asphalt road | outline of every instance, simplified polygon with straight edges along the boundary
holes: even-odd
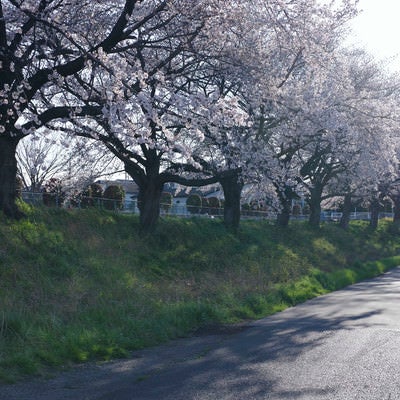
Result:
[[[15,400],[231,400],[263,399],[323,400],[391,400],[400,399],[400,267],[380,277],[310,301],[267,318],[220,332],[187,339],[178,340],[157,348],[134,353],[131,359],[99,365],[84,366],[60,375],[49,381],[40,380],[0,388],[0,399]]]

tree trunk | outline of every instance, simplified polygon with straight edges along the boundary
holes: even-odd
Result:
[[[379,214],[379,210],[380,204],[379,199],[374,199],[371,201],[370,210],[371,216],[369,225],[370,229],[375,230],[376,230],[378,226]]]
[[[147,162],[145,168],[138,167],[135,162],[125,162],[125,171],[129,174],[139,187],[138,200],[138,206],[140,214],[140,228],[143,233],[151,233],[155,230],[160,214],[161,197],[165,181],[160,174],[160,160],[155,150],[149,150],[146,156]]]
[[[19,211],[17,205],[15,204],[17,188],[16,184],[17,180],[17,172],[16,149],[19,139],[0,136],[0,210],[7,216],[14,219],[18,219],[22,217],[23,213]]]
[[[321,215],[321,211],[322,191],[322,187],[319,186],[321,185],[317,185],[311,190],[310,194],[310,198],[308,202],[309,204],[310,210],[309,223],[311,226],[318,227],[320,223]]]
[[[227,228],[232,231],[236,232],[239,226],[240,220],[240,208],[241,194],[243,187],[243,183],[237,172],[231,175],[220,179],[220,182],[223,188],[225,201],[224,206],[224,223]]]
[[[292,200],[286,198],[285,200],[281,199],[281,205],[282,207],[279,213],[278,213],[276,222],[278,226],[287,227],[289,224],[291,212],[291,208]]]
[[[349,226],[352,207],[351,194],[346,194],[344,197],[342,216],[340,220],[339,225],[342,229],[347,230]]]
[[[292,213],[292,200],[298,198],[298,196],[290,186],[286,186],[282,189],[279,185],[275,185],[275,190],[281,206],[281,209],[277,216],[276,222],[278,226],[286,227],[289,225],[290,217]]]
[[[164,184],[158,179],[148,179],[147,181],[139,185],[138,203],[138,207],[140,212],[140,227],[143,232],[147,232],[149,233],[153,232],[156,226],[159,219],[160,213],[161,196],[162,194]]]

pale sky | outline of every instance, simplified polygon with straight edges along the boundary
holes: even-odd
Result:
[[[365,48],[378,59],[394,58],[390,65],[390,69],[400,71],[400,0],[359,0],[359,9],[363,11],[356,17],[351,25],[354,33],[351,41]]]

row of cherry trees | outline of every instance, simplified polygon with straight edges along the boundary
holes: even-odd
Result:
[[[21,216],[15,204],[16,147],[23,137],[37,135],[44,129],[58,132],[66,144],[78,136],[88,139],[120,160],[125,170],[139,186],[140,223],[143,229],[153,230],[159,216],[161,193],[166,182],[197,186],[219,182],[224,190],[224,219],[227,226],[235,229],[239,225],[241,192],[245,184],[250,183],[257,186],[261,196],[279,210],[278,223],[288,224],[292,200],[303,194],[307,199],[311,210],[310,223],[318,225],[322,199],[333,196],[343,196],[347,205],[354,198],[369,197],[374,205],[382,196],[383,190],[394,199],[400,198],[395,186],[398,170],[399,81],[362,50],[343,48],[347,22],[357,14],[354,0],[344,0],[322,4],[315,0],[215,0],[115,1],[5,0],[0,2],[0,206],[9,217]]]

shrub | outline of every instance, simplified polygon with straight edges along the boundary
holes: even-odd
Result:
[[[243,203],[241,207],[243,217],[244,216],[248,216],[250,215],[251,207],[249,203]]]
[[[217,197],[210,197],[209,199],[208,197],[209,214],[212,215],[219,215],[220,210],[221,206],[220,201]]]
[[[78,206],[82,208],[87,208],[93,206],[92,192],[91,189],[90,185],[78,194]]]
[[[173,196],[168,192],[162,192],[160,202],[161,209],[167,213],[169,212],[172,206],[173,202]]]
[[[301,215],[301,206],[297,204],[295,204],[292,209],[292,212],[293,216],[297,216]]]
[[[69,207],[79,207],[81,202],[81,192],[77,191],[79,190],[73,189],[75,190],[70,191],[68,195],[69,203]]]
[[[191,196],[190,194],[187,200],[187,207],[188,211],[192,214],[199,214],[202,207],[202,197],[197,194],[192,194]]]
[[[102,198],[103,196],[103,189],[101,185],[97,183],[92,183],[90,186],[91,190],[91,194],[93,198]]]
[[[55,178],[51,178],[44,186],[43,191],[43,201],[44,205],[49,206],[56,206],[60,207],[63,203],[65,199],[65,193],[62,188],[62,183],[60,179]]]
[[[123,201],[125,197],[125,193],[123,188],[119,185],[109,185],[105,190],[103,196],[103,204],[106,209],[111,210],[115,210],[122,209],[123,207]]]
[[[94,183],[93,183],[88,186],[81,192],[80,197],[80,206],[84,208],[96,206],[99,206],[101,203],[101,199],[103,195],[103,189],[100,184]]]
[[[208,198],[202,197],[201,198],[201,213],[204,214],[208,214],[209,212],[209,203]]]

